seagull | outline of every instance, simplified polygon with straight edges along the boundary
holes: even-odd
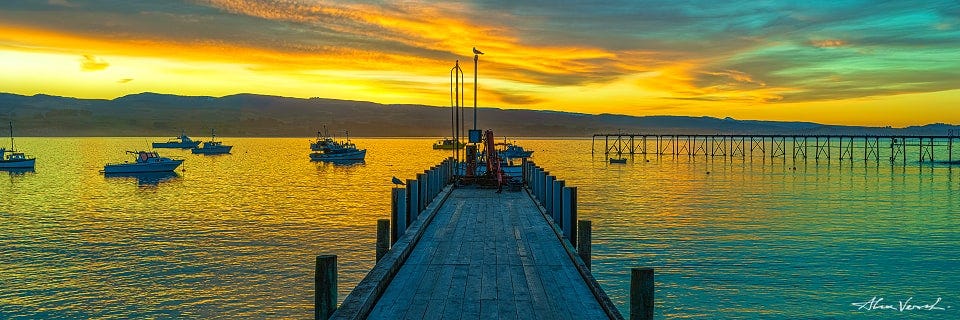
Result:
[[[394,183],[396,185],[405,185],[405,183],[401,181],[401,180],[396,177],[392,177],[392,183]]]
[[[473,53],[477,55],[480,55],[485,54],[474,47],[473,48]]]

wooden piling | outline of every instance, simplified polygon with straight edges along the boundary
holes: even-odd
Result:
[[[551,175],[545,178],[545,184],[546,188],[544,193],[544,197],[541,200],[542,205],[544,206],[548,214],[552,214],[554,212],[553,205],[554,188],[556,187],[554,183],[556,177]]]
[[[559,225],[564,206],[562,199],[562,191],[565,186],[565,180],[557,180],[553,182],[552,197],[551,196],[552,202],[552,215],[551,215],[555,222]]]
[[[377,224],[376,252],[376,261],[379,262],[382,257],[389,251],[390,247],[390,226],[391,220],[387,219],[378,219]]]
[[[420,200],[421,198],[419,195],[420,189],[419,184],[419,180],[411,179],[407,179],[407,208],[408,206],[407,221],[408,225],[417,218],[421,210]]]
[[[328,319],[336,310],[338,285],[337,280],[337,255],[321,255],[316,257],[315,282],[315,320],[322,320]]]
[[[417,174],[418,188],[418,213],[423,211],[427,205],[428,200],[426,196],[426,189],[427,181],[426,174],[422,173]]]
[[[654,313],[654,268],[631,268],[630,296],[630,320],[652,320]]]
[[[560,226],[564,237],[572,244],[576,244],[576,221],[578,217],[577,214],[577,187],[564,187],[562,198],[564,202]]]
[[[404,233],[407,227],[409,220],[409,210],[407,204],[408,199],[407,194],[408,188],[393,188],[392,191],[391,222],[390,231],[391,239],[390,244],[395,243]],[[408,184],[411,180],[407,180]]]
[[[577,233],[577,244],[576,242],[577,253],[588,269],[592,270],[591,262],[592,256],[592,222],[589,220],[578,220]]]

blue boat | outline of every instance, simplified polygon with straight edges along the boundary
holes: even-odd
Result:
[[[35,166],[35,157],[30,157],[21,152],[16,151],[14,147],[13,128],[11,120],[10,125],[10,137],[11,141],[9,150],[0,147],[0,169],[33,169]]]
[[[365,158],[366,149],[358,149],[356,145],[351,142],[348,137],[344,140],[340,141],[336,141],[328,136],[319,136],[319,131],[317,142],[311,145],[311,150],[313,151],[310,155],[310,159],[314,161],[328,161],[332,162],[341,161],[359,161]]]
[[[180,136],[171,139],[166,142],[153,142],[152,145],[153,148],[176,148],[185,149],[196,148],[200,143],[200,141],[195,141],[190,138],[182,131]]]
[[[224,145],[219,141],[215,141],[215,134],[213,130],[211,130],[211,140],[203,142],[203,146],[199,148],[195,147],[190,150],[194,154],[229,154],[233,146],[228,145]]]
[[[126,153],[135,155],[135,161],[131,162],[127,161],[122,163],[109,163],[105,165],[102,172],[106,174],[127,173],[167,172],[172,172],[183,163],[184,159],[173,159],[165,157],[160,157],[158,153],[154,151],[126,151]]]

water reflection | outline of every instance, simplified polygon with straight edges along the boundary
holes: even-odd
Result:
[[[9,173],[10,176],[22,176],[27,174],[31,174],[35,173],[35,169],[33,168],[0,168],[0,171],[4,171],[8,173]]]
[[[357,160],[312,160],[310,161],[320,163],[324,166],[328,166],[328,165],[345,167],[356,166],[361,166],[366,164],[364,159]]]
[[[180,177],[176,172],[153,172],[149,173],[114,173],[104,174],[104,177],[108,179],[135,179],[138,186],[157,186],[162,182],[170,181]]]

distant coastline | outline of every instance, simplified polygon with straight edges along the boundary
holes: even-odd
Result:
[[[133,94],[111,100],[97,99],[83,99],[45,95],[27,96],[0,92],[0,122],[15,121],[18,137],[89,136],[174,136],[184,129],[188,134],[201,135],[214,127],[222,136],[241,137],[298,137],[311,136],[324,125],[333,132],[349,131],[351,137],[449,137],[450,110],[446,108],[418,105],[388,105],[369,102],[315,98],[306,99],[248,94],[241,94],[222,97],[184,96],[150,93]],[[960,125],[932,124],[902,128],[825,125],[816,123],[723,119],[711,117],[598,115],[551,111],[479,108],[478,123],[479,128],[493,128],[498,136],[517,137],[575,138],[588,137],[595,133],[624,132],[658,134],[782,134],[935,135],[960,134]],[[472,125],[472,113],[467,115],[467,125]]]

